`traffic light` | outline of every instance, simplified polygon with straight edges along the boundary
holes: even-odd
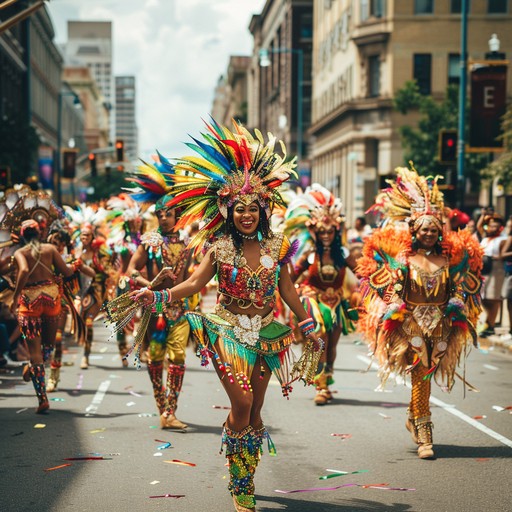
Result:
[[[97,175],[97,163],[96,156],[93,152],[89,153],[88,157],[90,164],[90,172],[91,176],[96,177]]]
[[[124,160],[124,141],[120,139],[117,139],[115,144],[116,152],[116,161],[119,162],[123,162]]]
[[[63,159],[62,176],[65,178],[74,179],[76,174],[76,163],[77,149],[65,149],[62,155]]]
[[[457,144],[458,134],[457,130],[451,129],[447,129],[439,131],[439,159],[440,163],[445,164],[455,164],[457,160]]]
[[[11,176],[10,167],[6,165],[0,165],[0,190],[4,190],[10,187],[11,185],[10,180],[11,182]]]

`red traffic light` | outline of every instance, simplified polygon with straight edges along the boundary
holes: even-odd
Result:
[[[90,164],[90,168],[91,176],[97,176],[97,164],[96,155],[92,152],[90,153],[89,153],[88,157]]]
[[[116,153],[116,158],[117,162],[123,162],[124,160],[124,141],[121,139],[117,139],[115,143]]]
[[[451,130],[441,130],[439,133],[439,159],[440,163],[452,165],[456,163],[457,157],[457,142],[458,134],[457,130],[449,129]]]

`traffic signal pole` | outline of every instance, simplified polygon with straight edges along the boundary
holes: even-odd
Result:
[[[464,203],[464,189],[465,185],[464,174],[465,152],[465,124],[466,102],[467,76],[467,24],[468,0],[461,0],[461,35],[460,58],[459,104],[458,133],[457,156],[457,205],[462,211]]]

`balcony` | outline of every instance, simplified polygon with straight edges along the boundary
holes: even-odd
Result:
[[[352,41],[359,47],[377,43],[386,43],[388,40],[392,31],[392,27],[389,19],[372,17],[367,20],[362,24],[355,27],[352,33]]]

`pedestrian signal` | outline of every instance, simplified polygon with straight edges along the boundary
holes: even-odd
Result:
[[[63,159],[62,176],[65,178],[74,179],[76,174],[76,161],[77,151],[74,149],[64,150],[62,155]]]
[[[439,159],[440,163],[447,164],[455,164],[457,160],[457,142],[458,134],[457,130],[449,129],[451,130],[441,130],[439,133]]]

